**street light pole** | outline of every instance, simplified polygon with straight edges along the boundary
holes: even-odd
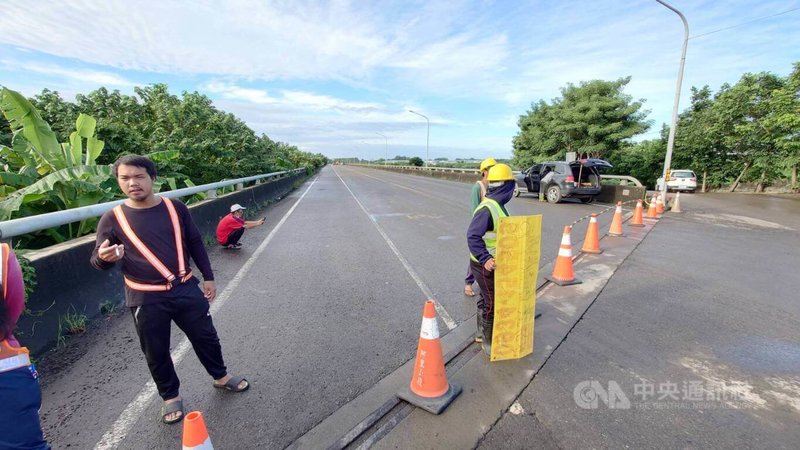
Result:
[[[381,136],[385,139],[386,151],[386,156],[384,162],[384,166],[386,166],[388,161],[388,137],[381,133],[377,132],[375,133]]]
[[[426,119],[427,123],[427,128],[426,149],[426,158],[424,166],[426,167],[428,166],[429,152],[429,148],[430,126],[430,122],[428,117],[423,114],[416,112],[412,110],[408,110],[409,112],[420,116]]]
[[[689,33],[688,23],[684,15],[678,10],[665,2],[661,0],[656,1],[677,14],[680,18],[684,27],[684,39],[683,41],[674,102],[673,106],[672,117],[668,140],[667,149],[662,177],[663,181],[661,188],[662,198],[666,199],[667,185],[668,182],[667,175],[670,170],[671,159],[672,155],[677,125],[678,110],[685,62]]]

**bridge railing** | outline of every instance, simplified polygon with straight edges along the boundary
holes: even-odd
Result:
[[[447,173],[480,174],[478,169],[433,167],[407,166],[370,164],[349,164],[352,165],[365,166],[379,168],[408,170]],[[637,179],[631,176],[606,174],[601,174],[601,179],[618,179],[622,181],[621,185],[629,182],[638,187],[643,187],[642,183]],[[520,171],[514,171],[515,175],[521,173]]]
[[[31,216],[0,222],[0,239],[6,239],[83,220],[100,216],[125,201],[118,200],[99,204]],[[216,197],[216,189],[257,181],[264,181],[296,173],[307,169],[293,169],[295,170],[277,172],[221,181],[198,186],[184,188],[157,194],[169,198],[179,198],[203,192],[207,192],[211,198]]]

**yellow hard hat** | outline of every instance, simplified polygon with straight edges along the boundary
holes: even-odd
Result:
[[[514,180],[512,169],[508,165],[500,163],[502,164],[497,164],[489,168],[487,180],[490,182]]]
[[[487,169],[497,164],[496,160],[493,158],[487,158],[481,162],[479,170],[482,172]]]

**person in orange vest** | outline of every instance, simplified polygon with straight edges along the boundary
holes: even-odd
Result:
[[[30,360],[28,349],[20,346],[13,333],[18,319],[24,308],[24,283],[21,268],[17,259],[8,244],[2,243],[0,247],[0,398],[2,402],[0,409],[0,448],[46,449],[50,448],[44,438],[40,423],[39,412],[42,400],[37,371]]]
[[[500,219],[510,216],[505,206],[513,197],[515,185],[512,169],[507,164],[496,164],[488,170],[488,190],[485,198],[474,211],[473,218],[467,230],[467,243],[470,253],[472,271],[480,289],[480,296],[477,302],[477,321],[478,335],[475,340],[481,342],[485,353],[490,355],[494,320],[494,271],[496,267],[495,258],[498,228]]]
[[[488,170],[498,162],[493,158],[487,158],[481,162],[479,168],[482,178],[474,183],[472,189],[470,197],[470,212],[472,213],[484,199],[487,190],[488,180],[487,182]],[[465,282],[464,294],[469,297],[474,297],[475,293],[473,287],[475,280],[474,276],[472,272],[471,265],[468,265],[468,270]]]
[[[238,204],[233,204],[230,208],[230,213],[222,218],[217,225],[216,236],[218,243],[226,248],[233,249],[238,249],[243,246],[239,241],[243,234],[245,229],[253,228],[265,224],[265,217],[255,221],[248,221],[244,219],[243,212],[246,208]]]
[[[164,402],[161,411],[162,421],[169,424],[181,421],[184,414],[183,403],[179,393],[180,383],[170,355],[170,330],[173,321],[184,331],[201,363],[214,380],[213,387],[241,393],[249,388],[249,383],[243,377],[231,377],[224,364],[220,342],[209,311],[216,294],[214,276],[202,237],[187,207],[181,202],[154,195],[153,186],[157,174],[155,165],[150,159],[139,155],[127,155],[117,160],[113,168],[119,187],[128,198],[124,203],[105,213],[99,221],[95,248],[91,258],[92,265],[99,270],[108,270],[121,260],[124,285],[126,306],[130,309],[143,352],[153,379]],[[201,291],[189,265],[190,256],[203,276],[203,286]]]

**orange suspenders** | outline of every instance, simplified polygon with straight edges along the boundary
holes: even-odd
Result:
[[[183,245],[179,219],[175,208],[170,199],[162,197],[169,213],[173,228],[179,267],[179,271],[178,276],[170,272],[168,268],[156,257],[138,237],[132,229],[125,216],[121,205],[116,206],[113,210],[115,216],[123,232],[136,248],[166,280],[167,284],[146,284],[133,281],[126,277],[124,279],[127,286],[133,290],[153,292],[168,291],[172,288],[174,281],[178,278],[182,284],[190,279],[192,275],[191,269],[187,272],[184,258]]]

